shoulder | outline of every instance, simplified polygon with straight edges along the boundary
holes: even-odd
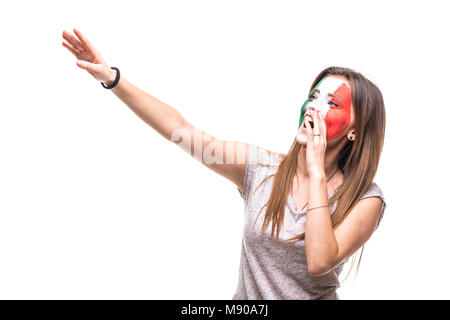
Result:
[[[247,163],[250,165],[277,166],[282,159],[282,154],[277,152],[266,149],[257,145],[249,144],[248,147],[248,154]]]
[[[382,199],[384,202],[384,196],[382,190],[379,185],[378,185],[374,182],[372,182],[372,183],[366,191],[362,196],[361,199],[367,198],[370,197],[378,197]]]
[[[366,191],[361,197],[360,200],[371,198],[377,198],[382,201],[381,202],[381,208],[380,215],[378,220],[377,227],[377,229],[381,221],[384,216],[385,209],[386,207],[386,203],[384,195],[379,185],[374,182],[372,182],[372,183]]]
[[[263,181],[267,177],[272,174],[276,172],[279,165],[282,159],[282,154],[261,147],[253,144],[248,144],[248,148],[247,159],[245,167],[244,181],[243,188],[243,192],[240,192],[241,196],[246,200],[247,200],[251,191],[255,189],[257,185]]]

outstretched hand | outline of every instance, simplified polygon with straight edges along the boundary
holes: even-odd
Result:
[[[95,79],[105,83],[111,82],[114,78],[115,71],[109,67],[102,57],[100,53],[81,32],[74,28],[73,31],[77,37],[64,30],[62,34],[63,38],[69,43],[62,42],[62,45],[68,49],[77,59],[77,66],[89,72]]]

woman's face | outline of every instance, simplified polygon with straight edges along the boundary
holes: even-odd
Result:
[[[345,78],[336,76],[327,76],[320,81],[310,93],[308,98],[303,105],[301,109],[301,115],[299,125],[299,130],[297,136],[297,141],[301,144],[306,144],[307,139],[305,121],[312,121],[310,109],[315,109],[320,111],[325,120],[327,128],[327,141],[333,140],[340,137],[353,122],[352,111],[352,96],[350,84]]]

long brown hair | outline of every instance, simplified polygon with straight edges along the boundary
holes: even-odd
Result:
[[[344,180],[329,201],[330,209],[337,202],[335,210],[331,215],[331,220],[333,228],[340,224],[352,209],[363,194],[368,190],[375,176],[378,166],[384,141],[385,129],[385,109],[382,94],[376,85],[359,73],[347,68],[335,67],[328,67],[321,72],[312,83],[310,91],[325,77],[331,75],[342,76],[348,80],[351,86],[352,96],[352,103],[355,117],[354,124],[357,138],[353,141],[347,141],[340,153],[338,159],[338,165],[344,176]],[[274,176],[273,186],[269,200],[261,209],[259,213],[267,206],[262,229],[266,230],[272,222],[271,236],[278,238],[284,219],[284,210],[288,196],[292,190],[292,184],[298,165],[297,160],[301,145],[294,140],[289,152],[283,156],[276,173],[265,178],[258,187],[270,177]],[[285,241],[303,240],[305,235],[303,232]]]

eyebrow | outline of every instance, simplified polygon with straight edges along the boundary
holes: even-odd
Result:
[[[336,98],[339,99],[342,104],[344,104],[343,100],[338,96],[331,93],[328,94],[328,95]],[[311,90],[311,93],[314,92],[320,93],[320,90],[315,88]]]
[[[340,100],[343,105],[344,103],[343,101],[339,96],[329,93],[329,96],[331,96],[335,97]]]

